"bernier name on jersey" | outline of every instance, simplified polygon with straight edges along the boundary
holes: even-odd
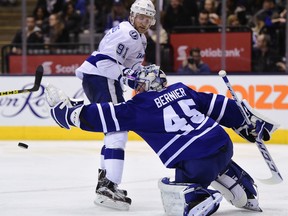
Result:
[[[186,94],[183,88],[180,88],[176,89],[172,91],[166,93],[154,99],[154,101],[157,107],[159,108],[166,104],[175,100],[182,97],[186,96]]]

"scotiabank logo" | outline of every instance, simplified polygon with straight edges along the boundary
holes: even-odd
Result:
[[[44,69],[44,74],[49,75],[53,73],[52,66],[53,62],[51,61],[45,61],[45,63],[44,61],[42,65]]]
[[[215,58],[222,57],[222,53],[221,49],[217,48],[218,49],[207,48],[203,50],[200,53],[202,57],[208,57]],[[239,48],[235,48],[230,50],[225,50],[225,57],[241,57],[241,52],[243,52],[244,48],[237,49]]]
[[[75,70],[79,67],[79,64],[68,65],[64,65],[58,64],[55,67],[55,73],[58,74],[74,74]]]
[[[226,57],[225,62],[225,66],[226,70],[233,72],[251,72],[251,37],[252,39],[251,32],[233,32],[227,33],[226,38],[225,51],[222,52],[221,33],[189,33],[183,34],[173,33],[170,35],[171,43],[173,49],[174,61],[174,70],[176,71],[182,63],[182,61],[186,59],[189,53],[191,48],[199,47],[201,50],[201,56],[203,61],[209,65],[210,69],[214,72],[221,70],[222,66],[222,61],[221,57],[224,56]]]
[[[222,57],[222,50],[218,48],[217,49],[207,48],[203,50],[202,49],[200,53],[201,57],[213,58],[217,58]],[[245,51],[245,49],[243,48],[236,48],[229,50],[225,50],[225,57],[232,57],[237,58],[241,57],[241,52]],[[177,52],[178,53],[177,60],[183,60],[187,58],[187,52],[188,46],[184,45],[183,46],[179,46]]]
[[[79,64],[65,65],[59,64],[55,64],[55,67],[54,64],[52,61],[45,61],[47,62],[43,62],[43,64],[42,64],[44,68],[45,74],[74,74],[75,70],[79,67]]]
[[[260,85],[249,85],[248,88],[241,85],[234,85],[232,86],[237,95],[241,98],[246,99],[253,108],[260,109],[265,109],[288,110],[288,85],[264,85],[258,84]],[[190,84],[189,87],[195,90],[202,92],[210,92],[218,94],[218,90],[212,85],[204,85],[198,88]],[[232,97],[228,89],[225,95],[230,98]]]

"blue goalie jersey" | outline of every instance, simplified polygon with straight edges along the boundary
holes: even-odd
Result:
[[[241,125],[244,120],[235,102],[235,101],[221,95],[197,92],[193,90],[181,83],[176,83],[159,92],[155,91],[151,91],[138,94],[126,102],[114,105],[112,103],[92,104],[83,107],[80,117],[81,121],[80,127],[84,130],[99,132],[128,131],[134,131],[144,139],[156,153],[166,167],[173,168],[180,161],[184,160],[205,158],[214,154],[231,141],[228,135],[221,125],[228,127],[237,127]]]

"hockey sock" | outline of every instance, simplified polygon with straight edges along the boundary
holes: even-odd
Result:
[[[106,170],[105,169],[105,162],[104,157],[106,148],[104,144],[101,150],[100,159],[100,169]]]
[[[122,174],[124,166],[124,156],[125,154],[123,149],[112,149],[106,148],[105,151],[105,160],[106,176],[109,180],[117,184],[120,184],[122,179]]]

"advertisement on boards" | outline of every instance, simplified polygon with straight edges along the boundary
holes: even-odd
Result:
[[[56,127],[55,123],[51,118],[49,112],[49,108],[45,100],[44,87],[48,82],[63,90],[69,97],[76,98],[83,98],[85,103],[89,103],[82,90],[81,80],[73,76],[44,76],[42,80],[42,84],[40,88],[37,92],[14,95],[9,95],[0,97],[0,128],[10,130],[15,134],[21,134],[28,131],[29,127],[38,128],[45,127],[45,133],[48,133],[50,127]],[[279,123],[280,127],[286,137],[277,137],[288,143],[288,123],[287,119],[288,113],[288,76],[283,75],[275,76],[248,76],[230,75],[229,79],[236,93],[240,99],[245,98],[253,108],[263,115]],[[208,92],[220,94],[231,97],[223,80],[218,76],[209,75],[207,76],[168,76],[168,85],[173,83],[182,82],[191,88],[201,92]],[[17,89],[31,88],[33,86],[34,76],[3,76],[0,81],[0,91],[5,91]],[[130,99],[134,93],[129,87],[125,87],[124,96],[126,100]],[[12,129],[16,126],[19,130]]]
[[[170,35],[170,42],[172,46],[173,50],[174,59],[174,71],[177,71],[183,60],[185,60],[189,54],[189,51],[193,48],[197,47],[201,49],[201,56],[203,61],[209,65],[211,71],[218,72],[221,68],[221,59],[222,55],[221,44],[221,33],[175,33]],[[226,47],[225,51],[226,63],[226,70],[232,72],[251,72],[251,55],[252,37],[250,32],[227,32],[226,37]]]

